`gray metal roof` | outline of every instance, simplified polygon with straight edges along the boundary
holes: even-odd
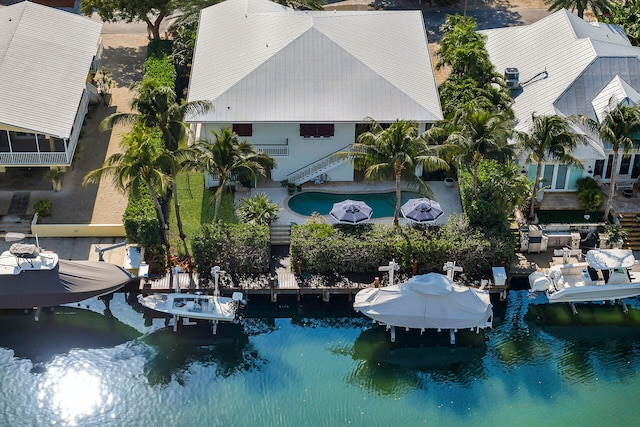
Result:
[[[619,75],[633,90],[640,91],[640,48],[631,46],[623,31],[617,26],[586,22],[566,10],[561,10],[531,25],[482,31],[487,37],[487,50],[497,71],[501,72],[508,67],[519,68],[522,89],[513,93],[515,102],[513,106],[517,121],[517,129],[525,131],[529,128],[532,113],[565,115],[582,114],[597,120],[597,115],[592,102],[615,77]],[[527,80],[546,69],[548,76],[543,75],[526,84]]]
[[[443,117],[428,50],[426,33],[421,11],[363,11],[359,12],[329,11],[295,11],[267,0],[227,0],[203,10],[201,14],[189,91],[189,100],[208,99],[214,103],[213,110],[193,121],[228,122],[359,122],[370,116],[379,121],[391,121],[398,118],[430,123]]]
[[[84,17],[31,2],[23,2],[0,9],[0,85],[0,127],[4,125],[58,137],[69,138],[76,114],[86,83],[87,76],[100,39],[101,24]]]

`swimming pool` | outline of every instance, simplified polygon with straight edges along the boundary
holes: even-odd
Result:
[[[311,216],[314,211],[322,215],[328,215],[335,203],[348,199],[363,201],[373,209],[372,218],[376,218],[393,217],[396,200],[395,192],[342,194],[319,192],[302,192],[291,197],[288,202],[288,207],[294,212],[300,215],[307,216]],[[402,191],[401,198],[401,203],[405,203],[408,199],[423,197],[420,193],[409,191]]]

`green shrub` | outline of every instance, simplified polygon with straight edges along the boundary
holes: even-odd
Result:
[[[497,227],[502,228],[506,227],[507,216],[513,211],[516,205],[521,205],[529,192],[529,184],[527,176],[522,174],[517,166],[512,163],[502,163],[491,160],[485,160],[480,163],[478,171],[477,193],[474,197],[472,185],[473,177],[471,172],[467,170],[459,171],[459,187],[463,208],[468,217],[471,224],[488,228]]]
[[[350,272],[373,273],[381,266],[393,259],[404,269],[408,271],[416,260],[421,272],[441,270],[446,261],[455,261],[468,272],[478,272],[489,273],[491,267],[504,263],[508,264],[513,257],[515,242],[513,235],[503,229],[487,232],[471,225],[465,215],[452,215],[445,226],[439,229],[435,227],[422,229],[404,226],[392,227],[378,224],[359,227],[347,226],[336,226],[319,223],[310,223],[292,226],[290,249],[292,265],[300,261],[304,270],[313,273],[333,272],[342,273]]]
[[[604,201],[604,197],[600,186],[597,181],[590,177],[583,177],[576,180],[576,187],[578,191],[578,196],[581,207],[586,211],[591,212],[599,211],[601,208]]]
[[[52,213],[52,204],[50,200],[46,199],[42,199],[37,201],[34,205],[34,209],[38,216],[42,218],[51,217]]]
[[[146,247],[161,245],[160,223],[156,211],[153,201],[146,187],[141,185],[138,197],[129,196],[128,203],[123,216],[123,221],[127,240],[131,243],[139,243]]]
[[[578,179],[577,179],[575,184],[578,192],[583,192],[581,191],[596,189],[600,189],[600,186],[596,180],[590,177],[583,177]]]
[[[211,267],[217,263],[225,270],[232,273],[255,273],[268,271],[270,260],[270,235],[268,226],[264,225],[238,224],[219,224],[204,225],[192,240],[192,247],[196,268],[201,272],[208,272]]]
[[[171,40],[153,40],[148,44],[147,58],[144,64],[144,69],[145,73],[143,77],[143,84],[152,84],[157,87],[166,87],[175,88],[176,74],[175,67],[170,57],[172,48]]]

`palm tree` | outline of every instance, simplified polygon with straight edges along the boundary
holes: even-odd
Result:
[[[137,94],[131,102],[133,112],[127,113],[122,112],[112,114],[104,119],[100,124],[100,131],[108,130],[119,124],[130,125],[141,121],[145,126],[158,128],[162,133],[162,141],[166,149],[173,153],[177,151],[180,145],[186,140],[188,128],[185,122],[185,117],[205,113],[211,109],[212,105],[210,101],[192,101],[187,103],[179,104],[174,90],[168,87],[158,87],[153,83],[143,83],[136,86]],[[180,237],[184,242],[186,237],[183,230],[178,199],[176,179],[172,179],[172,192],[177,223]],[[166,171],[173,176],[180,168]]]
[[[529,209],[529,219],[534,219],[534,202],[537,195],[541,172],[543,163],[550,159],[570,165],[574,165],[582,168],[581,162],[575,157],[571,155],[571,151],[577,146],[578,142],[585,142],[584,137],[573,132],[569,129],[569,123],[563,118],[556,115],[546,116],[533,113],[531,126],[528,132],[519,132],[515,134],[517,140],[524,151],[528,152],[527,163],[533,163],[537,164],[534,183],[531,194],[531,201]]]
[[[573,10],[577,11],[577,16],[584,19],[584,13],[587,8],[594,12],[595,16],[602,16],[608,13],[611,7],[614,2],[610,0],[545,0],[545,4],[549,5],[548,11],[555,11],[565,9]]]
[[[363,166],[365,179],[372,181],[394,178],[396,186],[396,202],[393,221],[394,226],[398,226],[398,221],[401,203],[401,181],[405,180],[416,185],[427,195],[431,195],[431,191],[426,183],[415,172],[417,166],[422,165],[426,171],[432,171],[450,168],[444,160],[437,156],[436,151],[429,146],[426,139],[418,135],[417,123],[404,120],[397,120],[387,128],[383,128],[379,123],[372,121],[372,125],[370,130],[361,134],[349,153],[342,153],[343,156],[352,158],[355,162]]]
[[[477,194],[478,180],[478,166],[483,159],[489,159],[501,161],[511,160],[515,155],[515,150],[507,141],[513,131],[513,122],[508,113],[502,112],[496,112],[466,108],[457,112],[452,119],[450,123],[441,125],[449,128],[449,135],[445,144],[442,148],[444,153],[448,156],[460,167],[469,167],[473,173],[472,191],[475,198]]]
[[[237,215],[242,222],[250,224],[263,224],[268,226],[277,220],[280,209],[278,205],[270,200],[265,193],[261,193],[252,197],[243,199],[237,211]]]
[[[246,141],[238,141],[238,136],[229,128],[225,128],[219,131],[212,130],[213,140],[203,140],[196,143],[191,149],[192,154],[196,159],[190,163],[192,167],[209,172],[218,177],[219,185],[215,194],[216,198],[214,220],[217,224],[224,189],[230,180],[253,180],[257,175],[266,176],[267,171],[274,166],[274,161],[270,156],[256,151],[254,147]]]
[[[638,137],[640,134],[640,111],[638,106],[630,106],[621,104],[610,109],[599,123],[591,119],[584,117],[579,117],[580,121],[585,124],[594,132],[596,132],[600,140],[604,143],[610,144],[613,151],[613,161],[611,169],[610,189],[604,213],[605,222],[613,205],[613,197],[615,193],[615,183],[618,164],[618,157],[621,150],[626,156],[635,148],[639,145]],[[612,100],[610,100],[610,107],[612,107]]]
[[[163,244],[167,244],[165,216],[160,204],[159,197],[165,195],[172,181],[171,177],[165,172],[172,161],[172,156],[161,145],[158,137],[149,129],[140,123],[135,126],[131,132],[123,136],[121,145],[124,149],[124,153],[116,153],[107,158],[100,168],[90,171],[83,180],[83,185],[90,183],[98,183],[103,176],[111,176],[115,186],[124,192],[128,192],[134,196],[139,196],[140,188],[144,185],[147,189],[153,201],[160,223],[162,240]]]

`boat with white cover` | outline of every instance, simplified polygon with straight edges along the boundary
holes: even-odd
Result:
[[[216,333],[217,323],[221,321],[229,322],[237,319],[238,310],[243,302],[243,296],[241,292],[234,292],[231,297],[223,297],[219,295],[219,276],[221,272],[220,267],[216,266],[211,269],[215,285],[214,295],[194,294],[181,293],[178,285],[174,293],[165,293],[146,295],[138,295],[138,302],[144,307],[162,313],[173,316],[174,320],[174,329],[176,331],[179,319],[188,319],[209,320],[213,322],[213,332]],[[174,269],[175,274],[182,274],[179,266]],[[175,283],[179,282],[175,277]]]
[[[455,342],[455,331],[462,328],[479,330],[492,326],[493,312],[488,290],[475,288],[456,283],[453,279],[453,268],[448,275],[433,273],[414,276],[405,282],[397,285],[392,284],[385,287],[364,289],[355,294],[354,309],[391,330],[393,342],[395,338],[395,327],[424,329],[450,329],[451,344]],[[455,271],[461,271],[458,266]]]
[[[131,274],[117,265],[96,261],[71,261],[61,260],[56,253],[44,250],[37,244],[20,243],[26,237],[20,233],[6,233],[5,240],[12,245],[0,255],[0,309],[26,309],[58,306],[64,304],[78,302],[94,297],[109,294],[121,288],[133,278]]]
[[[586,262],[572,263],[553,266],[544,272],[535,272],[529,275],[530,288],[532,292],[544,292],[550,303],[565,302],[569,303],[601,301],[613,301],[640,295],[640,272],[635,272],[631,270],[637,262],[631,250],[615,249],[594,249],[588,251],[586,255]]]

